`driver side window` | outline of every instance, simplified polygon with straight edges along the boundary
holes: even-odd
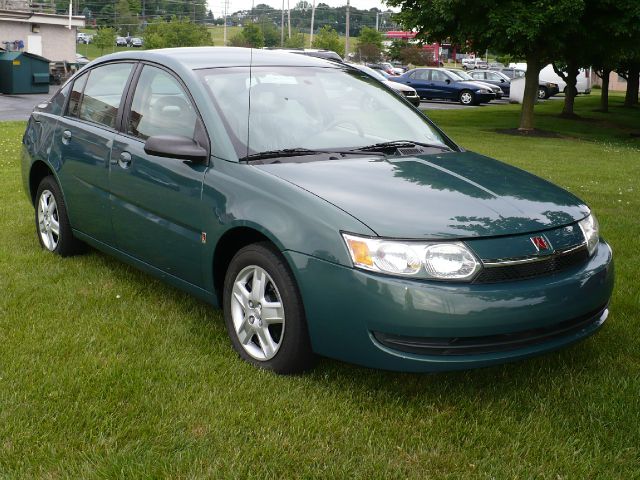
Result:
[[[162,69],[146,65],[143,69],[138,81],[132,103],[127,128],[128,133],[144,140],[151,136],[162,135],[179,135],[194,139],[197,115],[188,97],[182,87],[175,78]]]

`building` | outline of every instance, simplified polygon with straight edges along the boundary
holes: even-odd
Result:
[[[56,15],[53,3],[33,3],[22,0],[0,0],[0,47],[9,50],[20,50],[47,58],[53,62],[65,61],[70,62],[76,62],[76,37],[77,27],[85,27],[85,19],[81,16]]]

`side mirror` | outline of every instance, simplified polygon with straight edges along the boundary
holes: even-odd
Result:
[[[184,136],[174,135],[160,135],[150,137],[145,141],[144,149],[147,154],[163,157],[187,160],[202,163],[207,160],[207,151],[192,139]]]
[[[445,81],[448,85],[449,83],[450,85],[451,81],[450,79],[446,79]]]
[[[501,83],[504,83],[505,81],[506,80],[502,78],[500,79]]]

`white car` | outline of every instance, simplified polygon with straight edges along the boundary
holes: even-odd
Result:
[[[78,32],[77,34],[77,38],[76,39],[77,43],[82,43],[87,44],[91,43],[93,39],[93,35],[82,32]]]
[[[488,63],[483,60],[479,58],[466,58],[462,60],[462,68],[466,70],[471,69],[488,69]]]
[[[540,71],[539,78],[540,81],[552,82],[557,84],[560,92],[564,92],[566,87],[566,83],[555,71],[552,64],[548,64]],[[591,90],[591,68],[580,69],[577,78],[576,88],[578,94],[590,94]]]

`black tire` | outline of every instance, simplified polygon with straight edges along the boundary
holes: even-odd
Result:
[[[50,251],[55,254],[65,257],[81,253],[86,249],[85,244],[74,237],[70,223],[67,214],[66,205],[60,187],[53,176],[47,176],[39,184],[36,195],[35,208],[35,223],[37,236],[41,247]],[[55,201],[55,213],[50,214],[50,218],[58,222],[58,234],[52,236],[56,240],[54,248],[45,244],[40,226],[40,221],[41,211],[39,207],[43,194],[48,196],[46,192],[49,192]]]
[[[312,351],[303,304],[296,282],[285,260],[277,249],[270,242],[261,242],[246,246],[237,252],[230,263],[225,276],[223,299],[224,320],[232,345],[241,358],[255,366],[281,374],[296,374],[312,368],[315,363],[315,356]],[[235,326],[232,311],[232,298],[234,285],[239,275],[253,267],[258,267],[264,270],[271,278],[279,296],[284,310],[284,321],[277,351],[272,358],[261,360],[249,354],[241,342]],[[254,345],[261,343],[256,335]],[[245,319],[250,314],[244,310]]]
[[[461,91],[458,98],[460,103],[464,105],[475,105],[476,103],[476,99],[474,93],[469,90],[465,90]]]
[[[539,87],[538,92],[538,99],[548,99],[550,95],[548,89],[545,87]]]

